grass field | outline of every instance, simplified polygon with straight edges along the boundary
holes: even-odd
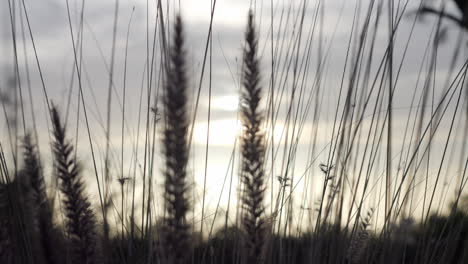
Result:
[[[238,263],[468,263],[468,87],[465,81],[468,69],[468,9],[463,1],[364,0],[222,1],[124,1],[44,0],[44,4],[28,0],[8,0],[1,4],[0,66],[0,263]]]

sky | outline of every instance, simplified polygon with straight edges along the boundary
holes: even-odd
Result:
[[[211,206],[206,210],[213,213],[219,198],[222,208],[239,191],[234,187],[230,197],[228,189],[231,177],[236,184],[238,156],[231,156],[241,129],[238,117],[243,38],[249,8],[253,8],[259,33],[260,60],[262,72],[261,81],[266,96],[271,85],[271,46],[273,42],[276,61],[275,75],[277,91],[282,91],[282,98],[278,97],[278,119],[274,130],[265,134],[276,141],[278,155],[274,162],[268,161],[268,173],[276,183],[268,195],[276,194],[280,184],[273,179],[285,170],[285,166],[291,166],[291,175],[298,194],[311,190],[305,198],[297,196],[294,201],[304,207],[313,206],[312,202],[302,205],[301,199],[312,201],[317,198],[319,186],[309,186],[320,174],[319,163],[325,163],[332,138],[335,108],[342,109],[344,101],[339,99],[339,87],[349,85],[349,66],[345,69],[346,61],[356,55],[359,38],[353,32],[362,30],[370,0],[356,1],[343,0],[321,1],[284,0],[260,1],[218,0],[214,6],[212,32],[203,80],[201,76],[211,17],[211,0],[182,0],[178,1],[162,1],[164,17],[170,24],[178,12],[184,20],[191,109],[197,99],[197,89],[201,86],[200,101],[194,124],[190,171],[193,181],[194,205],[200,206],[206,177],[206,203]],[[41,156],[50,157],[49,130],[44,92],[31,39],[32,35],[48,98],[68,117],[70,138],[75,142],[91,188],[95,189],[94,173],[81,102],[79,100],[74,51],[70,28],[76,42],[79,31],[81,13],[83,17],[82,42],[76,44],[81,63],[83,92],[90,123],[92,140],[96,150],[98,168],[101,175],[105,146],[109,76],[112,50],[116,0],[89,1],[69,0],[70,24],[65,0],[19,1],[10,0],[0,3],[0,90],[2,95],[12,94],[15,52],[12,45],[16,42],[20,82],[15,84],[23,88],[26,129],[21,125],[18,135],[34,129],[33,116],[35,120]],[[148,102],[147,61],[151,58],[157,11],[156,1],[120,0],[118,4],[111,113],[111,165],[114,178],[121,174],[122,163],[125,178],[136,171],[140,176],[144,142],[144,125],[147,109],[160,105],[157,97],[163,86],[161,79],[159,26],[157,30],[151,96]],[[430,52],[438,19],[429,16],[415,21],[414,13],[420,2],[411,0],[399,25],[394,44],[395,65],[402,64],[395,90],[394,99],[393,147],[395,158],[394,169],[399,171],[398,156],[408,150],[403,143],[408,114],[415,115],[411,103],[413,93],[419,98],[429,69],[426,52]],[[459,71],[466,57],[466,34],[449,22],[443,22],[444,39],[438,47],[436,77],[431,80],[436,101],[454,75],[449,72],[455,48],[461,40],[461,52],[457,55],[453,72]],[[370,71],[371,80],[377,76],[378,64],[382,59],[389,42],[387,11],[383,11],[381,22],[377,27]],[[434,138],[433,163],[427,167],[427,174],[436,174],[450,126],[450,113]],[[458,117],[450,143],[450,153],[455,164],[459,163],[460,150],[467,113]],[[286,113],[290,104],[294,110],[302,111],[309,98],[318,108],[306,111],[302,129],[295,131],[287,121]],[[1,141],[5,149],[9,143],[7,123],[3,113],[0,121]],[[295,158],[287,162],[286,147],[296,140]],[[372,111],[368,110],[362,122],[363,132],[371,126]],[[124,122],[124,137],[121,132],[124,86],[126,90]],[[448,0],[447,11],[459,15],[453,3]],[[383,173],[385,164],[378,164],[374,169],[375,174]],[[357,145],[364,146],[367,136],[358,137]],[[163,159],[158,148],[155,155],[156,165]],[[394,1],[395,8],[403,8],[405,1]],[[154,185],[161,186],[163,178],[155,176]],[[296,86],[304,91],[296,96],[291,89]],[[426,1],[427,5],[439,7],[439,1]],[[374,193],[373,207],[382,200]],[[155,142],[159,140],[160,130],[155,129]],[[10,10],[14,10],[14,27],[11,22]],[[447,185],[454,184],[453,178],[447,178]],[[444,171],[453,168],[444,163]],[[351,39],[351,53],[346,53]],[[208,105],[210,105],[210,119],[208,123]],[[12,27],[17,34],[12,39]],[[314,123],[314,112],[319,117]],[[316,132],[316,141],[310,141]],[[6,110],[12,105],[3,104]],[[28,31],[27,20],[32,31]],[[452,102],[449,110],[454,110]]]

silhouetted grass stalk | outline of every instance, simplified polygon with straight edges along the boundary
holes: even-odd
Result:
[[[245,44],[243,58],[243,88],[241,96],[241,105],[240,109],[243,126],[243,133],[241,143],[241,154],[242,156],[240,176],[243,184],[242,195],[242,227],[244,232],[244,237],[245,263],[261,263],[264,259],[266,223],[264,217],[265,209],[264,204],[265,184],[264,161],[265,157],[264,136],[261,130],[263,118],[261,111],[259,108],[262,90],[259,84],[260,80],[259,64],[257,52],[258,41],[253,19],[253,14],[249,11],[247,30],[245,34]]]
[[[71,241],[73,255],[72,259],[73,263],[86,263],[88,264],[97,263],[97,240],[95,230],[96,220],[89,201],[84,192],[84,185],[80,175],[80,167],[78,162],[73,155],[73,146],[66,141],[65,129],[62,125],[57,109],[53,105],[51,111],[51,116],[53,128],[53,138],[54,136],[53,149],[57,176],[60,180],[60,189],[63,195],[62,200],[63,208],[63,212],[66,218],[65,224],[68,237]]]
[[[165,160],[164,175],[165,179],[164,184],[164,195],[165,215],[163,227],[162,244],[164,251],[165,263],[174,264],[185,263],[187,259],[190,248],[189,234],[190,226],[186,218],[190,208],[189,197],[189,192],[186,172],[188,161],[189,151],[187,141],[188,128],[187,95],[187,86],[183,30],[182,19],[177,15],[175,22],[173,40],[170,51],[170,61],[168,65],[166,82],[163,101],[164,107],[164,115],[165,119],[163,137],[163,148]]]

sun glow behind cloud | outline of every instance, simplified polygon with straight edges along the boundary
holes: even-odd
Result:
[[[209,131],[208,130],[208,122],[199,122],[195,123],[194,130],[193,139],[195,144],[203,145],[207,143],[207,137],[208,131],[209,133],[209,140],[208,144],[211,146],[229,146],[233,145],[236,138],[240,135],[241,131],[241,125],[239,120],[233,119],[227,119],[211,120],[209,124]]]
[[[227,95],[223,96],[219,96],[212,99],[211,105],[214,110],[221,110],[226,111],[235,112],[238,110],[239,104],[239,96],[237,95]]]

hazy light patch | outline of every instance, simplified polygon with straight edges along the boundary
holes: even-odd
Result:
[[[238,110],[239,102],[239,96],[237,95],[228,95],[224,96],[220,96],[213,99],[212,98],[211,106],[213,110],[219,110],[235,112]]]
[[[224,119],[211,120],[209,132],[210,134],[208,142],[210,146],[233,146],[235,139],[242,133],[242,123],[234,118],[228,118]],[[288,143],[292,140],[300,144],[309,144],[310,140],[309,136],[313,129],[312,124],[306,123],[300,130],[296,127],[294,135],[291,134],[293,130],[292,126],[289,124],[289,135],[287,132],[288,128],[284,126],[287,125],[279,122],[275,125],[274,134],[274,138],[275,144],[284,144],[286,139],[286,134],[288,134]],[[196,122],[194,130],[193,139],[195,144],[205,145],[206,143],[208,130],[207,129],[208,122],[205,121],[201,122]],[[265,137],[269,140],[271,137],[271,130],[269,131],[265,131]]]
[[[229,146],[233,145],[234,141],[241,131],[241,125],[239,121],[233,118],[231,119],[227,119],[211,120],[209,130],[209,146]],[[205,120],[205,122],[198,122],[195,124],[193,138],[195,144],[206,144],[208,129],[208,124]]]

